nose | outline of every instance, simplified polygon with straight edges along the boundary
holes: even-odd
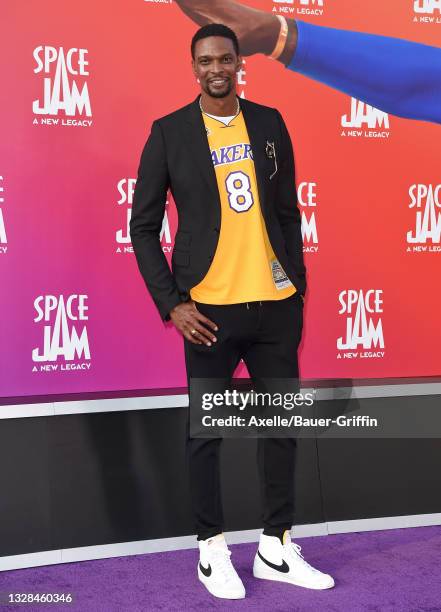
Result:
[[[212,65],[212,72],[217,74],[223,72],[223,67],[222,63],[218,60],[214,60],[213,64]]]

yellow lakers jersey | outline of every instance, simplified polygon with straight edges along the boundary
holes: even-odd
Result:
[[[260,206],[253,156],[244,118],[241,111],[228,125],[203,113],[203,118],[207,132],[208,141],[215,170],[221,205],[221,225],[218,245],[211,266],[202,281],[190,290],[191,299],[202,303],[222,305],[264,300],[277,300],[289,297],[297,290],[288,278],[276,257],[270,243]]]

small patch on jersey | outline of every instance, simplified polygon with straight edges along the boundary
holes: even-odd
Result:
[[[281,290],[288,287],[292,286],[291,282],[277,259],[273,259],[270,263],[273,281],[277,290]]]
[[[206,126],[206,131],[208,137],[211,133],[211,129],[210,128]]]

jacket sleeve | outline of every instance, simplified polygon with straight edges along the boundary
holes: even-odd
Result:
[[[288,256],[296,274],[306,285],[306,269],[304,264],[303,251],[303,243],[301,227],[301,215],[298,206],[297,192],[295,182],[295,172],[293,148],[290,136],[284,121],[280,113],[276,110],[281,132],[281,148],[279,162],[279,172],[276,203],[278,216],[284,237]]]
[[[406,118],[441,123],[441,48],[393,37],[326,27],[297,20],[298,41],[296,50],[287,68],[330,86],[385,112]]]
[[[169,179],[163,135],[159,124],[156,120],[152,126],[150,135],[142,152],[134,194],[130,224],[130,235],[138,266],[147,288],[150,293],[162,319],[170,320],[169,311],[181,302],[179,292],[160,243],[160,235],[165,209],[166,198],[169,185]]]

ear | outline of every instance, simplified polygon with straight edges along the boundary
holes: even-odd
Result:
[[[197,73],[196,68],[195,60],[192,59],[191,64],[193,73],[195,77],[197,77]]]
[[[236,72],[239,72],[243,67],[243,59],[241,55],[239,55],[237,59],[236,70]]]

